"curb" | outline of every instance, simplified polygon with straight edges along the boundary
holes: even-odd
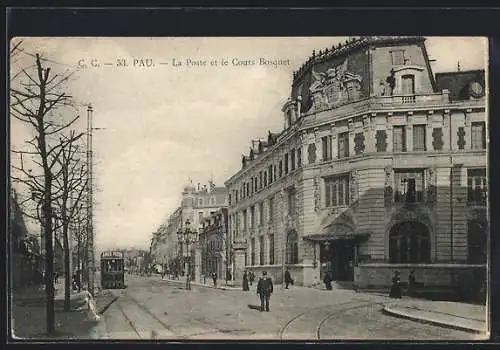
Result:
[[[102,307],[98,310],[98,314],[101,315],[117,300],[119,296],[115,296],[114,294],[112,300],[107,303]]]
[[[208,285],[196,283],[194,283],[192,281],[191,286],[214,289],[230,291],[235,291],[240,290],[239,288],[229,287],[215,287]],[[169,280],[162,280],[163,282],[175,284],[185,285],[185,282],[183,281]]]
[[[484,334],[487,332],[473,328],[448,323],[417,316],[410,315],[406,313],[399,312],[389,307],[384,307],[382,310],[383,313],[387,315],[400,318],[414,321],[426,324],[462,331],[475,334]]]

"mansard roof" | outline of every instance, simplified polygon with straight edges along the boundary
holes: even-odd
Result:
[[[425,37],[415,36],[366,36],[357,38],[353,37],[345,41],[345,43],[339,43],[338,46],[332,45],[332,47],[317,51],[313,50],[312,54],[298,70],[293,73],[293,85],[315,64],[321,62],[326,61],[332,58],[340,56],[344,56],[362,47],[365,47],[369,45],[382,45],[393,44],[401,42],[420,41],[424,41]]]
[[[439,92],[447,88],[449,91],[450,100],[455,101],[460,100],[469,99],[470,95],[470,85],[474,82],[479,82],[484,88],[485,84],[485,70],[469,70],[467,71],[460,71],[450,72],[436,73],[436,82]]]

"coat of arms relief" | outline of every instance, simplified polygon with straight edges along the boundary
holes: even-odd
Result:
[[[325,72],[319,73],[312,70],[313,82],[310,87],[310,91],[313,98],[313,109],[317,111],[337,107],[341,105],[358,99],[361,91],[361,87],[362,77],[347,70],[348,61],[346,59],[343,63],[335,67],[329,69]]]

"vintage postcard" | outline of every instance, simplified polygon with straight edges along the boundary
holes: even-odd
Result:
[[[181,340],[473,340],[489,338],[488,95],[488,39],[481,37],[366,36],[362,37],[155,37],[133,38],[89,37],[16,37],[10,42],[10,276],[12,338],[20,340],[92,339]]]

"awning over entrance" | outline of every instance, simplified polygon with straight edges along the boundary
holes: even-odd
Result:
[[[337,224],[332,224],[325,227],[317,234],[312,234],[303,236],[304,240],[318,241],[320,242],[324,241],[343,240],[352,240],[361,241],[366,239],[370,236],[368,232],[361,232],[356,230],[350,226],[345,224],[339,223],[335,223]]]

